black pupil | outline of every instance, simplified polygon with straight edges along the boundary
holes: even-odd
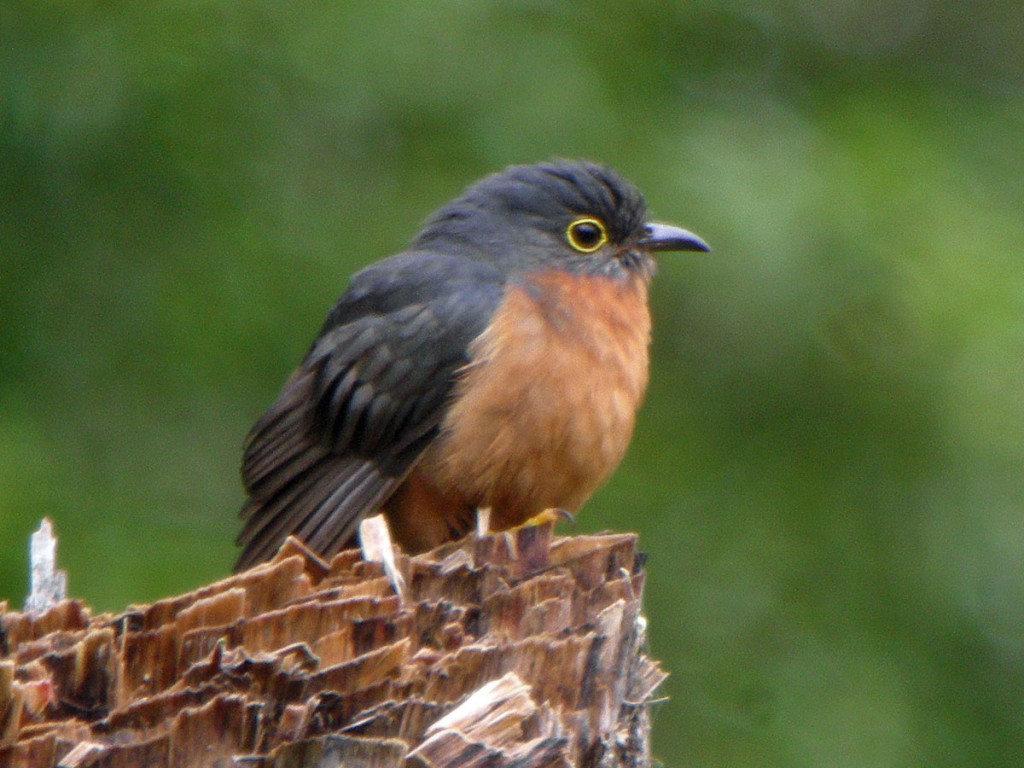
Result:
[[[600,229],[596,224],[588,222],[581,222],[575,226],[574,231],[578,244],[586,248],[594,247],[600,241],[602,234]]]

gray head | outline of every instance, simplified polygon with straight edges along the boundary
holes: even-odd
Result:
[[[622,277],[637,273],[647,277],[652,273],[654,251],[710,251],[702,240],[684,229],[648,222],[646,204],[640,190],[607,167],[587,162],[556,161],[532,165],[513,166],[487,177],[468,188],[463,195],[432,214],[413,244],[414,250],[444,250],[490,261],[513,273],[555,268],[582,274]]]

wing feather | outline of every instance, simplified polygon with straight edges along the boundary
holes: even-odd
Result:
[[[500,274],[486,263],[422,252],[404,254],[374,265],[360,273],[333,310],[301,366],[247,437],[241,471],[249,499],[240,514],[245,523],[237,541],[243,547],[236,571],[270,558],[291,533],[326,558],[353,542],[360,519],[379,508],[400,485],[439,430],[454,381],[467,362],[469,343],[487,327],[505,289]]]

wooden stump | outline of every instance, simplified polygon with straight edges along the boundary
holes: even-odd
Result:
[[[398,554],[388,568],[347,550],[326,564],[291,539],[273,561],[187,594],[97,617],[78,601],[65,600],[43,611],[15,612],[0,604],[0,765],[11,768],[177,766],[420,768],[439,766],[603,768],[650,765],[648,703],[665,675],[645,654],[641,603],[644,575],[635,535],[554,537],[551,527],[530,527],[508,533],[470,538],[413,558]]]

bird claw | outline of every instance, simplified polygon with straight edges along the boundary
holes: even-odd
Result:
[[[575,518],[569,511],[559,508],[548,508],[525,521],[517,527],[540,526],[549,524],[554,525],[561,521],[565,521],[571,524],[575,524]]]

